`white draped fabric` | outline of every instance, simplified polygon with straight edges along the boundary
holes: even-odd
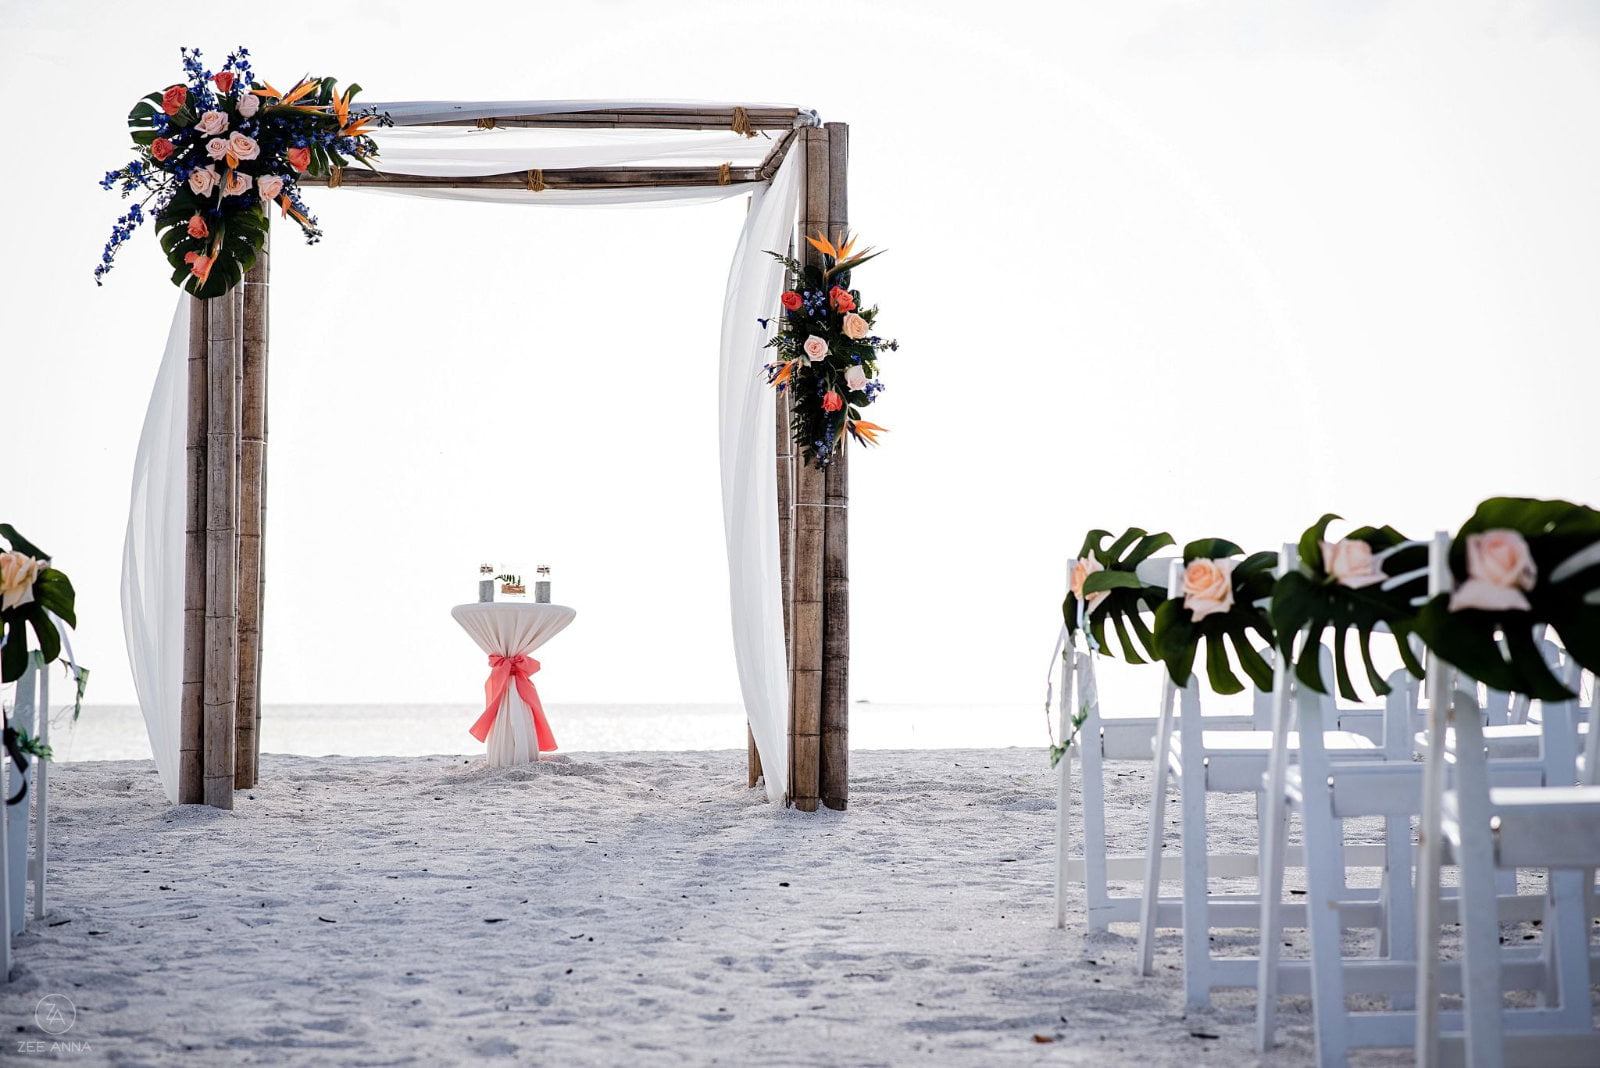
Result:
[[[796,144],[771,182],[701,187],[516,190],[512,189],[388,189],[382,193],[529,206],[697,203],[749,194],[753,201],[730,267],[720,344],[720,447],[723,507],[735,652],[744,704],[762,761],[768,800],[781,801],[787,794],[788,693],[777,538],[773,394],[761,372],[768,333],[756,320],[774,315],[782,268],[765,250],[787,250],[794,232],[803,171],[803,148]],[[187,298],[180,299],[136,454],[123,572],[124,621],[130,660],[158,771],[169,798],[176,801],[182,648],[184,444],[186,403]],[[634,165],[753,165],[766,156],[774,141],[716,132],[419,127],[432,120],[667,106],[662,102],[630,104],[594,101],[484,103],[416,102],[376,104],[405,126],[375,131],[382,171],[392,174],[470,176],[526,170]]]

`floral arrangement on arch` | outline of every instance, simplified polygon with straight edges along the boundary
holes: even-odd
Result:
[[[1541,624],[1557,632],[1569,657],[1590,671],[1600,671],[1600,511],[1565,501],[1493,497],[1481,503],[1450,544],[1450,566],[1456,581],[1452,592],[1434,597],[1419,611],[1415,629],[1438,656],[1486,686],[1543,700],[1566,701],[1576,696],[1550,671],[1534,639],[1534,629]]]
[[[856,253],[854,238],[841,233],[836,244],[821,233],[805,239],[824,257],[822,267],[804,265],[791,257],[770,251],[789,271],[795,288],[782,293],[783,314],[778,331],[766,346],[777,349],[777,359],[765,367],[770,385],[791,395],[791,432],[806,461],[826,468],[846,431],[861,444],[874,444],[884,428],[861,418],[861,410],[874,402],[884,387],[878,379],[877,362],[880,352],[898,350],[897,341],[881,339],[873,332],[879,309],[863,307],[860,293],[850,288],[852,270],[882,253],[867,249]]]
[[[1261,691],[1271,691],[1274,673],[1249,636],[1252,630],[1269,649],[1275,640],[1268,608],[1274,585],[1275,552],[1260,552],[1247,556],[1237,544],[1221,539],[1205,539],[1188,543],[1183,550],[1184,573],[1179,595],[1164,601],[1155,609],[1154,648],[1177,686],[1188,685],[1202,641],[1206,648],[1206,673],[1212,689],[1219,694],[1234,694],[1245,690],[1230,663],[1229,646],[1239,667]]]
[[[1391,633],[1404,667],[1416,679],[1425,674],[1408,641],[1427,588],[1428,545],[1409,541],[1391,526],[1358,528],[1336,542],[1327,539],[1327,527],[1340,516],[1329,513],[1305,531],[1298,542],[1299,567],[1278,578],[1272,592],[1271,618],[1281,655],[1293,657],[1296,636],[1307,635],[1293,669],[1298,680],[1319,693],[1329,693],[1322,675],[1319,652],[1324,632],[1331,626],[1335,634],[1332,650],[1339,694],[1350,701],[1363,700],[1352,681],[1344,638],[1354,628],[1366,678],[1376,695],[1387,695],[1391,688],[1374,666],[1371,645],[1374,630],[1381,624]]]
[[[182,49],[185,80],[143,97],[127,116],[138,158],[103,177],[102,189],[118,188],[125,199],[137,193],[143,196],[116,222],[94,273],[98,285],[111,268],[118,250],[147,218],[153,218],[164,252],[173,268],[172,282],[200,298],[217,297],[239,283],[265,244],[272,204],[299,225],[309,244],[318,242],[322,231],[299,195],[301,178],[323,178],[354,160],[368,166],[379,150],[367,131],[368,123],[388,121],[373,110],[351,111],[351,101],[361,88],[353,84],[341,94],[334,79],[303,77],[284,92],[254,78],[247,49],[241,47],[229,55],[221,71],[207,70],[198,49]]]
[[[1080,628],[1087,630],[1092,650],[1112,654],[1105,630],[1108,623],[1113,627],[1127,662],[1138,664],[1157,659],[1153,634],[1142,615],[1153,611],[1166,597],[1165,585],[1147,582],[1138,575],[1139,565],[1160,550],[1176,543],[1169,533],[1150,534],[1139,528],[1129,528],[1108,547],[1102,545],[1111,532],[1097,529],[1089,532],[1072,564],[1070,588],[1061,608],[1068,635],[1075,638]]]

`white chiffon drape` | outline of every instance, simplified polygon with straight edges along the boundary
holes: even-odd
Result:
[[[777,534],[773,391],[765,384],[763,347],[771,333],[756,320],[774,315],[783,269],[765,250],[786,250],[794,232],[804,164],[802,146],[796,144],[770,183],[745,183],[719,187],[525,191],[460,189],[384,190],[387,194],[525,206],[588,206],[698,203],[749,194],[752,203],[730,267],[722,324],[719,365],[721,482],[735,656],[744,705],[761,758],[768,800],[780,801],[787,796],[788,695]],[[135,685],[164,791],[176,802],[182,655],[184,461],[188,332],[187,297],[180,297],[136,454],[122,581],[125,634]],[[535,131],[443,128],[377,130],[382,166],[386,173],[465,176],[525,170],[693,160],[755,162],[772,145],[769,139],[684,131]],[[589,102],[433,103],[377,104],[401,122],[558,112],[602,106]]]

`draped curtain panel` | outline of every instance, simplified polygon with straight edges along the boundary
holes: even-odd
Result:
[[[737,183],[726,186],[601,189],[381,189],[347,186],[345,190],[536,207],[703,203],[735,196],[751,196],[751,207],[734,253],[724,302],[719,367],[721,484],[735,654],[743,699],[762,762],[768,800],[780,801],[787,795],[788,694],[777,529],[773,390],[765,385],[763,348],[771,333],[756,320],[774,316],[783,267],[764,251],[788,249],[796,224],[804,170],[803,147],[796,143],[770,183]],[[123,617],[130,664],[158,772],[169,799],[176,802],[181,680],[188,319],[187,296],[180,297],[136,452],[122,578]],[[718,131],[432,127],[427,122],[590,110],[672,106],[666,103],[560,102],[412,102],[374,105],[401,125],[375,131],[384,174],[469,177],[526,170],[621,166],[757,165],[775,142]]]

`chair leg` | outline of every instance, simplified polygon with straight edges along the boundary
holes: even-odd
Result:
[[[1075,745],[1067,745],[1057,766],[1057,811],[1056,832],[1057,840],[1055,885],[1056,927],[1065,928],[1068,909],[1067,865],[1070,842],[1070,771]],[[1073,702],[1073,685],[1077,677],[1075,653],[1070,653],[1063,663],[1061,681],[1062,691],[1059,717],[1061,736],[1065,745],[1071,725]]]
[[[1589,923],[1585,905],[1585,882],[1592,883],[1592,873],[1578,870],[1559,870],[1549,872],[1553,924],[1547,925],[1544,938],[1551,945],[1554,956],[1553,964],[1562,1028],[1585,1029],[1591,1018],[1589,955],[1588,951]]]
[[[1344,996],[1341,917],[1338,905],[1345,883],[1342,842],[1342,821],[1333,818],[1330,797],[1307,786],[1302,811],[1306,865],[1308,929],[1311,945],[1313,999],[1318,1064],[1343,1064],[1349,1056],[1347,1014]]]
[[[1172,731],[1172,708],[1175,697],[1175,686],[1168,677],[1163,679],[1162,706],[1154,748],[1152,794],[1148,826],[1147,852],[1141,903],[1140,931],[1136,957],[1138,974],[1149,977],[1153,972],[1153,954],[1160,893],[1160,874],[1164,834],[1165,810],[1168,786],[1168,752]]]
[[[1269,803],[1263,821],[1262,847],[1259,863],[1262,915],[1258,959],[1257,1052],[1264,1053],[1275,1044],[1278,978],[1282,944],[1282,893],[1285,850],[1289,815],[1279,790],[1277,804]]]
[[[1470,702],[1457,700],[1455,708],[1464,712],[1453,716],[1457,735],[1456,803],[1460,830],[1457,862],[1459,866],[1464,1007],[1468,1068],[1500,1068],[1504,1062],[1498,902],[1493,842],[1490,836],[1491,813],[1482,731],[1477,712]]]
[[[1187,1008],[1200,1010],[1209,1006],[1210,980],[1210,941],[1205,770],[1200,760],[1193,758],[1186,746],[1184,753],[1184,773],[1180,782],[1181,826],[1183,878],[1183,929],[1185,1000]],[[1184,714],[1190,713],[1186,703]]]
[[[1390,816],[1385,819],[1385,924],[1386,944],[1384,956],[1392,960],[1416,960],[1416,903],[1412,870],[1413,852],[1410,816]],[[1392,1011],[1411,1010],[1414,1006],[1414,989],[1390,995],[1389,1004]]]
[[[1107,870],[1107,843],[1105,817],[1103,747],[1098,700],[1090,670],[1086,665],[1078,687],[1079,700],[1089,702],[1090,714],[1080,736],[1084,853],[1088,931],[1104,932],[1109,929],[1110,901]],[[1079,654],[1087,665],[1087,654]]]

